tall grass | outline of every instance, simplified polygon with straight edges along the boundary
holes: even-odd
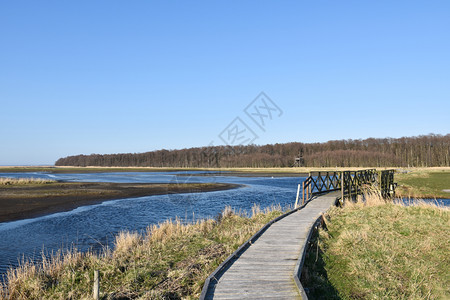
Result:
[[[179,219],[169,220],[160,224],[149,226],[144,233],[122,231],[116,235],[113,249],[107,248],[99,255],[91,252],[81,253],[74,248],[65,252],[60,251],[49,257],[45,256],[41,264],[37,264],[25,259],[19,267],[8,271],[6,281],[0,290],[0,299],[72,299],[85,299],[92,298],[93,273],[96,269],[100,271],[101,296],[105,299],[127,298],[154,299],[191,299],[198,298],[205,279],[220,263],[265,224],[282,213],[278,206],[263,210],[256,206],[252,210],[251,216],[247,217],[245,213],[239,213],[228,207],[214,219],[199,220],[191,224],[185,224]]]
[[[326,215],[323,228],[319,229],[319,236],[309,255],[309,261],[306,265],[309,273],[306,277],[310,288],[312,300],[326,292],[329,298],[358,299],[450,299],[450,257],[450,232],[449,209],[428,203],[416,202],[407,207],[399,203],[387,202],[376,193],[372,193],[360,198],[356,203],[350,201],[345,203],[343,208],[334,208]]]
[[[17,185],[36,184],[45,184],[57,182],[54,180],[45,179],[37,178],[12,178],[0,177],[0,185]]]

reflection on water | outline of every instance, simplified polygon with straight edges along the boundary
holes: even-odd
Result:
[[[90,248],[99,249],[104,246],[111,246],[113,241],[113,235],[122,230],[144,231],[149,224],[153,224],[178,217],[189,222],[195,219],[210,217],[214,217],[226,206],[230,206],[238,210],[249,211],[254,204],[260,205],[262,208],[277,204],[283,207],[294,204],[299,178],[238,177],[224,176],[217,174],[202,174],[206,176],[191,176],[192,172],[168,172],[154,173],[130,172],[126,173],[57,174],[33,173],[1,173],[0,177],[24,177],[51,178],[57,180],[95,182],[140,182],[155,183],[214,182],[244,184],[244,187],[232,190],[202,193],[159,195],[108,201],[96,205],[80,207],[72,211],[59,213],[32,219],[4,223],[0,223],[0,274],[5,272],[9,265],[17,265],[19,259],[23,254],[34,259],[40,259],[43,246],[48,251],[54,251],[63,247],[74,245],[79,249],[84,251]]]

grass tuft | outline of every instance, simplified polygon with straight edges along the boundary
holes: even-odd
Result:
[[[18,185],[37,184],[45,184],[57,182],[54,180],[45,179],[37,178],[14,178],[0,177],[0,185]]]

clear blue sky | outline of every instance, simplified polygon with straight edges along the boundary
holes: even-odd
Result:
[[[203,146],[210,143],[223,144],[218,135],[238,116],[258,137],[256,144],[291,142],[320,142],[332,139],[355,139],[373,137],[398,137],[432,133],[449,134],[450,121],[450,1],[138,1],[109,1],[1,1],[0,6],[0,165],[52,164],[60,157],[79,154],[133,152]],[[267,121],[265,131],[255,125],[243,111],[262,90],[282,109],[282,115]]]

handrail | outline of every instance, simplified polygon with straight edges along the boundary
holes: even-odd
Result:
[[[383,198],[391,198],[395,196],[395,190],[398,184],[394,182],[394,173],[395,171],[391,169],[392,170],[384,170],[379,173],[379,181],[380,191]]]
[[[366,169],[368,170],[350,171],[342,171],[343,186],[341,186],[341,198],[343,201],[344,197],[354,197],[359,194],[362,194],[363,188],[367,186],[371,186],[375,184],[377,180],[377,174],[375,169]]]
[[[313,172],[308,174],[309,176],[302,183],[302,206],[314,196],[327,192],[341,190],[341,195],[339,198],[343,201],[345,197],[352,198],[359,194],[361,194],[366,186],[377,186],[380,190],[381,195],[385,198],[394,196],[395,194],[396,183],[394,183],[394,170],[385,170],[378,172],[374,169],[365,169],[367,170],[332,172]],[[300,190],[300,184],[298,187],[295,207],[298,207],[299,194]]]

